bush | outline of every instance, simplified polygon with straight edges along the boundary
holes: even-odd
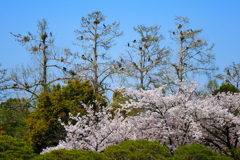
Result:
[[[0,159],[20,159],[25,160],[32,159],[35,155],[31,147],[27,146],[27,143],[25,142],[21,139],[15,138],[10,137],[12,136],[2,135],[4,136],[0,136]]]
[[[193,143],[193,144],[185,146],[179,146],[174,154],[174,156],[170,159],[175,160],[209,160],[232,160],[232,158],[230,157],[223,156],[219,156],[217,152],[212,151],[210,148],[206,147],[204,147],[200,144]]]
[[[171,154],[167,148],[162,146],[161,144],[155,141],[139,140],[128,140],[114,146],[110,146],[104,150],[104,154],[106,155],[108,159],[112,159],[116,160],[127,159],[131,160],[136,159],[163,159],[166,157],[170,157]]]
[[[91,151],[77,150],[68,150],[62,149],[64,150],[54,150],[49,153],[45,153],[45,154],[34,157],[34,159],[33,160],[66,160],[106,160],[107,158],[103,154],[96,152]]]

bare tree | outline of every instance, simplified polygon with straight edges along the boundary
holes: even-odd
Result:
[[[7,93],[2,93],[2,91],[6,90],[8,86],[7,86],[3,84],[7,82],[11,79],[6,77],[6,71],[8,70],[4,69],[0,69],[0,101],[2,101],[7,95]],[[1,67],[1,63],[0,65]]]
[[[193,76],[196,74],[205,74],[209,76],[210,76],[213,71],[217,70],[213,62],[215,58],[214,54],[210,53],[214,45],[213,43],[209,48],[209,46],[207,42],[204,38],[200,38],[199,35],[202,31],[202,29],[198,30],[193,30],[189,28],[188,27],[189,20],[185,17],[176,17],[176,23],[175,23],[177,27],[174,31],[170,31],[171,35],[171,39],[175,41],[178,46],[176,51],[177,53],[177,61],[173,62],[171,62],[169,58],[169,63],[175,71],[176,75],[177,75],[177,79],[180,79],[181,81],[185,78],[186,78],[188,73]]]
[[[27,36],[23,36],[20,34],[16,35],[11,33],[12,35],[16,37],[16,41],[20,43],[21,46],[26,46],[26,50],[30,52],[32,56],[32,63],[26,66],[22,65],[22,67],[17,66],[15,69],[12,69],[11,76],[12,83],[10,88],[12,89],[26,91],[30,93],[32,98],[38,98],[40,88],[42,88],[44,92],[48,91],[50,85],[56,81],[63,78],[56,78],[49,68],[54,68],[59,70],[63,70],[57,62],[61,63],[65,60],[62,56],[61,59],[55,51],[54,53],[54,38],[52,32],[49,32],[48,25],[47,21],[43,19],[42,21],[38,21],[38,36],[34,36],[30,31]],[[52,61],[56,61],[55,65]]]
[[[227,74],[223,75],[225,74],[218,74],[215,76],[216,78],[224,81],[231,84],[232,85],[233,85],[239,89],[240,89],[240,63],[236,64],[233,61],[231,66],[230,64],[230,66],[225,68],[224,71]]]
[[[80,30],[75,30],[75,34],[77,35],[77,39],[80,43],[74,43],[75,45],[79,45],[84,49],[84,53],[75,55],[76,58],[80,58],[85,62],[81,63],[71,63],[75,68],[72,75],[73,75],[82,79],[89,79],[94,87],[95,93],[102,91],[109,90],[107,83],[105,83],[106,79],[111,77],[116,72],[114,68],[114,63],[111,59],[111,55],[107,55],[107,50],[113,46],[114,38],[121,36],[123,32],[118,32],[119,27],[119,23],[115,22],[111,24],[107,24],[103,23],[105,21],[105,17],[102,13],[97,11],[90,14],[86,17],[82,17]]]
[[[128,54],[128,56],[120,57],[120,61],[116,63],[118,64],[115,66],[119,68],[122,67],[124,68],[120,69],[120,73],[128,76],[136,80],[140,80],[140,83],[138,83],[136,88],[148,89],[151,83],[155,85],[158,80],[156,77],[157,70],[159,70],[159,66],[162,66],[160,65],[167,62],[163,60],[163,59],[167,57],[169,55],[169,51],[165,49],[165,47],[160,48],[160,42],[163,38],[162,34],[159,33],[160,27],[161,26],[155,25],[156,26],[147,27],[144,25],[138,25],[137,27],[133,27],[134,31],[135,31],[140,34],[140,39],[138,40],[134,39],[132,42],[128,42],[126,46],[131,50],[127,50]]]

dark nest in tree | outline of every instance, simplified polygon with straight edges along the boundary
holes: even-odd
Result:
[[[93,23],[95,24],[99,24],[101,22],[98,20],[94,20]]]
[[[147,48],[151,45],[148,44],[144,44],[144,48]]]
[[[34,46],[30,49],[35,52],[36,51],[40,48],[38,47]]]
[[[26,36],[28,37],[23,37],[23,39],[22,40],[26,42],[28,42],[30,39],[30,37]]]
[[[43,34],[41,34],[41,39],[44,40],[47,38],[47,34],[45,33]]]
[[[200,43],[203,41],[201,39],[197,39],[197,42]]]

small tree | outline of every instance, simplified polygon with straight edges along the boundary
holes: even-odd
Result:
[[[2,102],[0,106],[0,124],[7,135],[9,135],[15,138],[22,138],[27,135],[27,129],[25,121],[28,117],[29,111],[32,107],[30,103],[30,102],[23,98],[21,99],[14,98],[16,99],[9,98],[6,102]]]
[[[81,82],[77,80],[73,81],[69,81],[67,86],[61,87],[59,84],[53,87],[53,91],[51,95],[47,94],[48,93],[43,93],[38,100],[37,108],[32,112],[31,112],[27,121],[28,132],[29,136],[25,138],[32,146],[36,153],[40,153],[44,147],[56,146],[59,142],[59,140],[65,139],[66,133],[64,129],[58,120],[60,118],[62,122],[67,123],[69,119],[70,113],[74,115],[78,113],[82,113],[84,115],[86,112],[84,108],[81,103],[81,101],[85,103],[91,104],[95,100],[101,101],[104,107],[107,103],[102,99],[101,99],[99,95],[94,93],[94,88],[91,86],[89,81]],[[97,106],[94,106],[94,109],[97,109]],[[72,121],[74,123],[76,122]]]
[[[233,61],[232,65],[231,65],[228,67],[227,67],[224,69],[225,75],[223,74],[217,74],[215,77],[227,83],[231,83],[230,84],[235,86],[236,88],[240,89],[239,87],[240,87],[240,62],[239,64],[235,64]]]

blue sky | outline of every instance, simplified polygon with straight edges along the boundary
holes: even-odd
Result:
[[[46,19],[49,24],[49,30],[53,32],[56,41],[55,45],[63,48],[68,47],[74,52],[82,50],[78,46],[74,46],[71,42],[76,41],[74,30],[79,28],[82,15],[85,17],[90,13],[97,11],[101,11],[106,17],[106,23],[120,22],[120,28],[125,34],[115,40],[116,45],[109,51],[113,58],[117,58],[122,53],[126,53],[126,43],[138,38],[138,34],[133,31],[133,26],[144,24],[147,26],[158,25],[162,26],[160,31],[165,38],[161,45],[167,45],[170,43],[168,30],[176,29],[174,20],[175,16],[181,16],[190,18],[190,27],[193,29],[203,29],[202,35],[208,40],[209,44],[216,43],[213,52],[216,56],[216,65],[220,70],[216,73],[221,73],[225,67],[229,66],[233,62],[240,63],[240,1],[236,0],[227,1],[207,0],[167,0],[118,0],[87,0],[71,0],[67,1],[61,0],[43,0],[39,1],[15,0],[8,1],[0,0],[0,58],[1,68],[5,68],[9,70],[17,65],[26,64],[31,61],[29,53],[13,39],[15,38],[8,32],[12,32],[15,34],[20,33],[26,36],[28,31],[36,33],[38,20]],[[207,79],[203,77],[199,79],[199,83],[206,83]]]

